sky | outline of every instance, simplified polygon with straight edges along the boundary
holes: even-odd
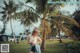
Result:
[[[12,20],[12,25],[14,33],[17,35],[20,33],[23,33],[25,29],[25,26],[20,24],[20,21],[18,20]],[[71,5],[66,5],[66,6],[61,8],[61,11],[65,11],[65,10],[70,12],[70,14],[74,13],[76,6],[77,5],[69,6]],[[10,21],[9,23],[8,21],[7,25],[6,34],[10,35],[11,33]],[[31,32],[34,28],[34,26],[37,27],[39,27],[40,23],[40,21],[38,22],[32,25],[34,25],[32,28],[31,26],[30,30]],[[18,2],[19,1],[20,1],[24,3],[26,0],[14,0],[17,4]],[[4,6],[3,2],[4,0],[0,0],[0,6]],[[0,20],[0,31],[3,27],[3,24]],[[30,6],[34,8],[36,7],[32,5],[34,4],[28,3],[29,4],[25,4]],[[2,15],[3,14],[0,14],[0,19]],[[0,10],[1,11],[2,11],[1,7]],[[24,6],[23,10],[25,8]],[[7,1],[9,0],[6,0]],[[28,27],[27,28],[28,30]]]
[[[69,11],[71,15],[73,12],[74,14],[75,8],[76,10],[76,5],[70,6],[71,5],[66,5],[66,7],[62,7],[61,10],[62,11],[66,9],[66,11]]]

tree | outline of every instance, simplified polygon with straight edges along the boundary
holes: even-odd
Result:
[[[23,33],[19,33],[20,37],[19,39],[19,43],[20,43]]]
[[[43,30],[42,35],[42,39],[41,50],[44,51],[46,46],[45,44],[46,40],[46,34],[47,36],[46,32],[50,30],[48,23],[45,19],[46,19],[48,11],[47,1],[49,0],[40,0],[36,1],[38,0],[34,1],[36,2],[37,8],[38,13],[41,13],[43,15],[41,23],[41,27],[43,28],[42,32]],[[48,28],[49,30],[47,30]]]
[[[47,14],[49,13],[49,9],[48,0],[34,0],[34,2],[36,6],[36,10],[38,13],[43,15],[42,20],[41,18],[42,22],[41,20],[41,27],[43,28],[42,32],[43,30],[42,37],[42,45],[41,46],[43,52],[45,49],[46,36],[47,34],[46,33],[48,30],[46,29],[49,29],[50,32],[50,26],[48,22],[47,20],[46,22]],[[31,2],[33,0],[27,0],[27,2]],[[47,24],[46,25],[46,23],[47,23]]]
[[[66,34],[64,35],[67,35],[71,37],[71,34],[73,37],[71,27],[73,25],[75,25],[79,27],[79,25],[74,19],[69,16],[62,15],[60,12],[55,12],[57,13],[52,13],[52,15],[50,15],[51,17],[50,16],[51,20],[50,18],[51,24],[52,34],[54,30],[55,27],[57,33],[58,33],[59,38],[60,40],[60,44],[62,42],[61,38],[60,31],[62,31]]]
[[[33,24],[32,23],[38,22],[38,20],[39,18],[37,17],[40,17],[34,8],[30,7],[31,6],[26,5],[26,2],[25,4],[19,1],[18,7],[19,5],[20,7],[18,8],[22,8],[24,6],[27,8],[23,11],[17,12],[14,14],[14,17],[18,17],[20,20],[22,25],[23,23],[25,26],[29,26]],[[28,2],[27,1],[27,3],[28,3]]]
[[[46,47],[45,43],[46,41],[46,36],[50,34],[51,30],[49,22],[45,19],[43,20],[42,20],[40,28],[40,30],[42,34],[41,33],[42,37],[42,46],[41,44],[42,51],[44,51]]]
[[[73,33],[76,38],[76,40],[80,40],[80,35],[79,37],[80,33],[80,27],[74,26],[72,26]],[[79,23],[80,26],[80,10],[76,10],[73,14],[74,19]]]
[[[36,5],[36,11],[35,12],[38,13],[40,16],[42,13],[43,17],[42,18],[41,24],[42,26],[41,27],[43,27],[44,30],[43,30],[43,36],[42,39],[44,39],[42,40],[42,47],[41,47],[43,51],[45,48],[44,46],[45,46],[45,39],[46,39],[46,36],[47,34],[46,34],[46,29],[49,29],[49,26],[50,24],[47,25],[47,24],[45,24],[45,22],[48,23],[46,20],[47,19],[47,15],[49,13],[49,7],[47,2],[48,2],[48,0],[33,0],[35,5]],[[24,18],[24,19],[22,19],[23,20],[23,23],[27,24],[26,23],[29,23],[30,24],[32,21],[27,17],[27,19]],[[27,4],[28,2],[32,2],[32,0],[28,0],[26,1]],[[61,4],[57,4],[59,7]],[[29,15],[32,16],[32,15]],[[28,22],[25,22],[28,21]],[[63,0],[64,1],[64,0]],[[55,6],[55,5],[54,5]],[[32,13],[31,13],[32,14]],[[29,20],[28,20],[29,19]],[[46,28],[45,28],[46,27]]]
[[[10,21],[10,23],[12,34],[13,36],[13,32],[12,23],[11,19],[13,18],[12,15],[12,13],[15,13],[17,8],[17,5],[14,5],[14,2],[10,0],[9,1],[9,2],[8,4],[5,0],[4,3],[5,7],[1,7],[3,6],[0,7],[4,10],[0,12],[1,13],[3,14],[2,18],[4,24],[5,23],[8,21]],[[15,36],[14,34],[14,38],[15,40]],[[4,25],[5,28],[5,24]]]

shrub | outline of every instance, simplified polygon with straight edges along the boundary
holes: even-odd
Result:
[[[80,53],[80,42],[70,42],[72,43],[67,43],[65,44],[65,48],[67,52],[68,53]]]

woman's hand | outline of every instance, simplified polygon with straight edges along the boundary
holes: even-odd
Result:
[[[34,45],[37,44],[33,42],[30,44]]]

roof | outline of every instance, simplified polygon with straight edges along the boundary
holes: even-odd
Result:
[[[1,36],[13,37],[14,36],[8,35],[1,35],[0,33],[0,37]],[[20,36],[15,36],[18,37]]]

